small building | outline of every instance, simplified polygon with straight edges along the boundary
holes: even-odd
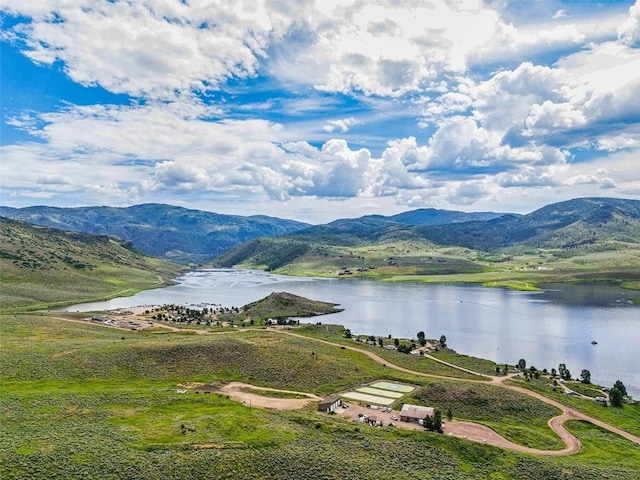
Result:
[[[382,425],[382,422],[375,416],[370,416],[367,421],[368,421],[369,425],[374,426],[378,426]]]
[[[434,417],[434,407],[427,407],[408,404],[404,404],[400,413],[400,420],[407,422],[420,423],[427,417]]]
[[[327,413],[331,413],[335,411],[337,407],[341,404],[341,397],[338,395],[332,395],[320,401],[318,407],[318,411]]]

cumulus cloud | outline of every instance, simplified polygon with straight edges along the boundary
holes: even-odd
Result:
[[[628,16],[624,23],[618,28],[618,36],[622,42],[629,46],[639,46],[640,42],[640,1],[636,1],[636,3],[629,9]]]
[[[360,122],[353,117],[343,119],[335,120],[330,120],[323,126],[323,130],[330,133],[335,132],[345,133],[349,130],[351,126],[356,125]]]
[[[329,2],[319,2],[316,6],[321,12],[305,20],[305,36],[291,31],[284,44],[274,47],[275,58],[272,67],[279,77],[313,85],[323,91],[348,93],[361,92],[368,95],[400,96],[406,93],[418,91],[426,85],[452,72],[462,72],[466,69],[467,56],[472,49],[490,39],[499,20],[496,12],[478,2],[457,3],[436,1],[432,2],[417,2],[411,6],[401,2],[358,2],[337,6]]]
[[[17,16],[1,35],[38,64],[59,67],[75,82],[129,95],[127,105],[66,105],[38,113],[23,111],[8,115],[5,122],[39,140],[2,146],[3,188],[29,189],[33,196],[73,190],[90,192],[98,198],[136,199],[147,195],[222,192],[229,195],[260,194],[280,202],[297,196],[311,199],[391,197],[403,205],[467,205],[525,189],[606,189],[639,194],[638,176],[622,154],[640,150],[640,52],[638,48],[640,2],[631,7],[625,17],[574,20],[569,8],[548,13],[546,21],[517,24],[502,18],[498,2],[393,1],[365,2],[218,2],[158,0],[95,2],[87,0],[11,2],[0,0],[3,10]],[[263,90],[242,104],[243,81],[251,77],[264,78]],[[625,168],[597,172],[592,165],[608,153]],[[541,65],[544,54],[555,59]],[[383,128],[368,130],[375,122]],[[575,160],[586,151],[585,161]]]
[[[65,70],[71,79],[84,85],[99,85],[113,92],[160,97],[173,96],[176,91],[201,90],[218,85],[230,76],[242,78],[254,75],[267,46],[271,35],[277,35],[280,30],[280,18],[268,15],[264,7],[255,2],[243,1],[228,3],[176,2],[168,0],[156,0],[104,2],[81,0],[74,2],[49,2],[36,0],[32,2],[4,2],[3,8],[12,13],[31,17],[31,22],[23,23],[4,35],[22,44],[24,53],[36,62],[50,65],[57,61],[63,62]]]

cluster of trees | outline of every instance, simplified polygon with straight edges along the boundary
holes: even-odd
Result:
[[[571,380],[571,374],[569,370],[564,363],[560,363],[558,367],[558,374],[561,379],[567,381]]]
[[[627,394],[627,390],[622,381],[617,380],[614,385],[609,391],[609,400],[611,405],[617,407],[622,407],[624,402],[624,398]],[[552,367],[550,374],[552,378],[559,376],[562,380],[567,381],[571,380],[571,373],[564,363],[560,363],[557,370]],[[529,379],[533,377],[538,378],[540,373],[532,366],[528,369],[526,369],[526,359],[519,359],[517,366],[520,371],[524,373],[526,379]],[[591,372],[587,369],[582,369],[579,380],[585,384],[591,384]],[[546,373],[546,369],[542,372]]]
[[[442,415],[439,409],[435,409],[433,417],[427,416],[423,421],[423,425],[427,430],[431,431],[435,431],[439,433],[443,433],[442,424]]]
[[[582,383],[589,384],[591,383],[590,378],[591,380],[591,375],[589,370],[585,369],[583,369],[580,376],[581,380]]]
[[[624,398],[627,394],[627,390],[622,381],[617,380],[614,385],[609,392],[609,399],[612,406],[618,407],[622,407]]]
[[[180,323],[195,323],[199,325],[204,323],[209,326],[212,320],[219,315],[228,315],[239,314],[240,310],[238,307],[223,307],[211,308],[207,307],[199,308],[190,308],[182,305],[170,304],[166,304],[151,310],[146,310],[145,314],[153,313],[152,319],[160,321],[168,321]],[[234,321],[231,318],[231,323]]]
[[[199,309],[195,309],[173,304],[167,304],[152,311],[159,312],[151,317],[155,320],[164,321],[169,321],[181,323],[193,323],[200,324],[204,322],[210,322],[210,313],[208,308]]]
[[[552,367],[550,374],[552,378],[559,376],[562,380],[567,381],[571,380],[571,373],[564,363],[560,363],[557,370]],[[517,362],[517,367],[519,371],[524,373],[526,378],[531,377],[539,378],[540,374],[534,366],[531,366],[527,371],[526,364],[526,360],[522,358]],[[581,373],[581,381],[584,383],[590,383],[591,376],[589,370],[583,369]],[[548,373],[545,368],[542,373]]]

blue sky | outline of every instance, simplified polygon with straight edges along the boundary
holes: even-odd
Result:
[[[238,215],[265,214],[315,223],[376,213],[389,214],[425,207],[471,211],[488,210],[526,213],[552,202],[583,196],[640,197],[640,3],[632,1],[408,0],[404,1],[250,0],[233,2],[185,0],[31,0],[27,2],[0,0],[1,84],[0,204],[18,207],[33,205],[75,206],[98,205],[121,206],[157,202]]]

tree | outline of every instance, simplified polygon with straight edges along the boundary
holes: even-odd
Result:
[[[426,338],[425,333],[424,331],[421,331],[417,333],[417,336],[418,340],[423,339],[425,339]]]
[[[447,411],[447,418],[450,422],[453,418],[453,413],[451,409],[452,408],[448,408]]]
[[[381,348],[383,345],[383,338],[381,337],[379,338],[378,339],[378,344]]]
[[[590,371],[586,369],[583,369],[580,374],[581,382],[586,384],[590,384]]]
[[[555,378],[557,374],[557,372],[555,368],[552,368],[551,370],[551,374],[552,378]]]
[[[524,371],[526,368],[526,360],[522,358],[518,361],[518,368],[520,371]]]
[[[621,392],[623,396],[627,395],[627,391],[622,381],[618,380],[617,380],[614,385],[614,388],[616,388]]]
[[[447,338],[443,333],[440,338],[440,344],[443,346],[441,347],[446,347]]]
[[[566,366],[564,363],[560,363],[558,367],[558,374],[562,379],[563,377],[564,370],[566,370]]]
[[[352,338],[352,334],[350,328],[349,330],[348,328],[344,330],[344,332],[343,336],[348,339]]]
[[[400,342],[398,338],[395,338],[394,340],[394,344],[397,348],[399,346]]]
[[[423,419],[423,427],[426,429],[430,431],[433,431],[434,429],[434,422],[432,417],[430,416],[428,416]]]
[[[558,369],[558,373],[561,378],[566,381],[571,380],[571,374],[569,370],[564,363],[560,363]]]
[[[433,425],[433,430],[442,433],[442,417],[441,413],[439,409],[434,410]]]
[[[422,337],[423,338],[419,338],[418,340],[421,346],[425,346],[427,342],[426,338]]]
[[[612,406],[617,407],[622,407],[623,405],[623,394],[618,388],[614,387],[609,391],[609,398]]]

